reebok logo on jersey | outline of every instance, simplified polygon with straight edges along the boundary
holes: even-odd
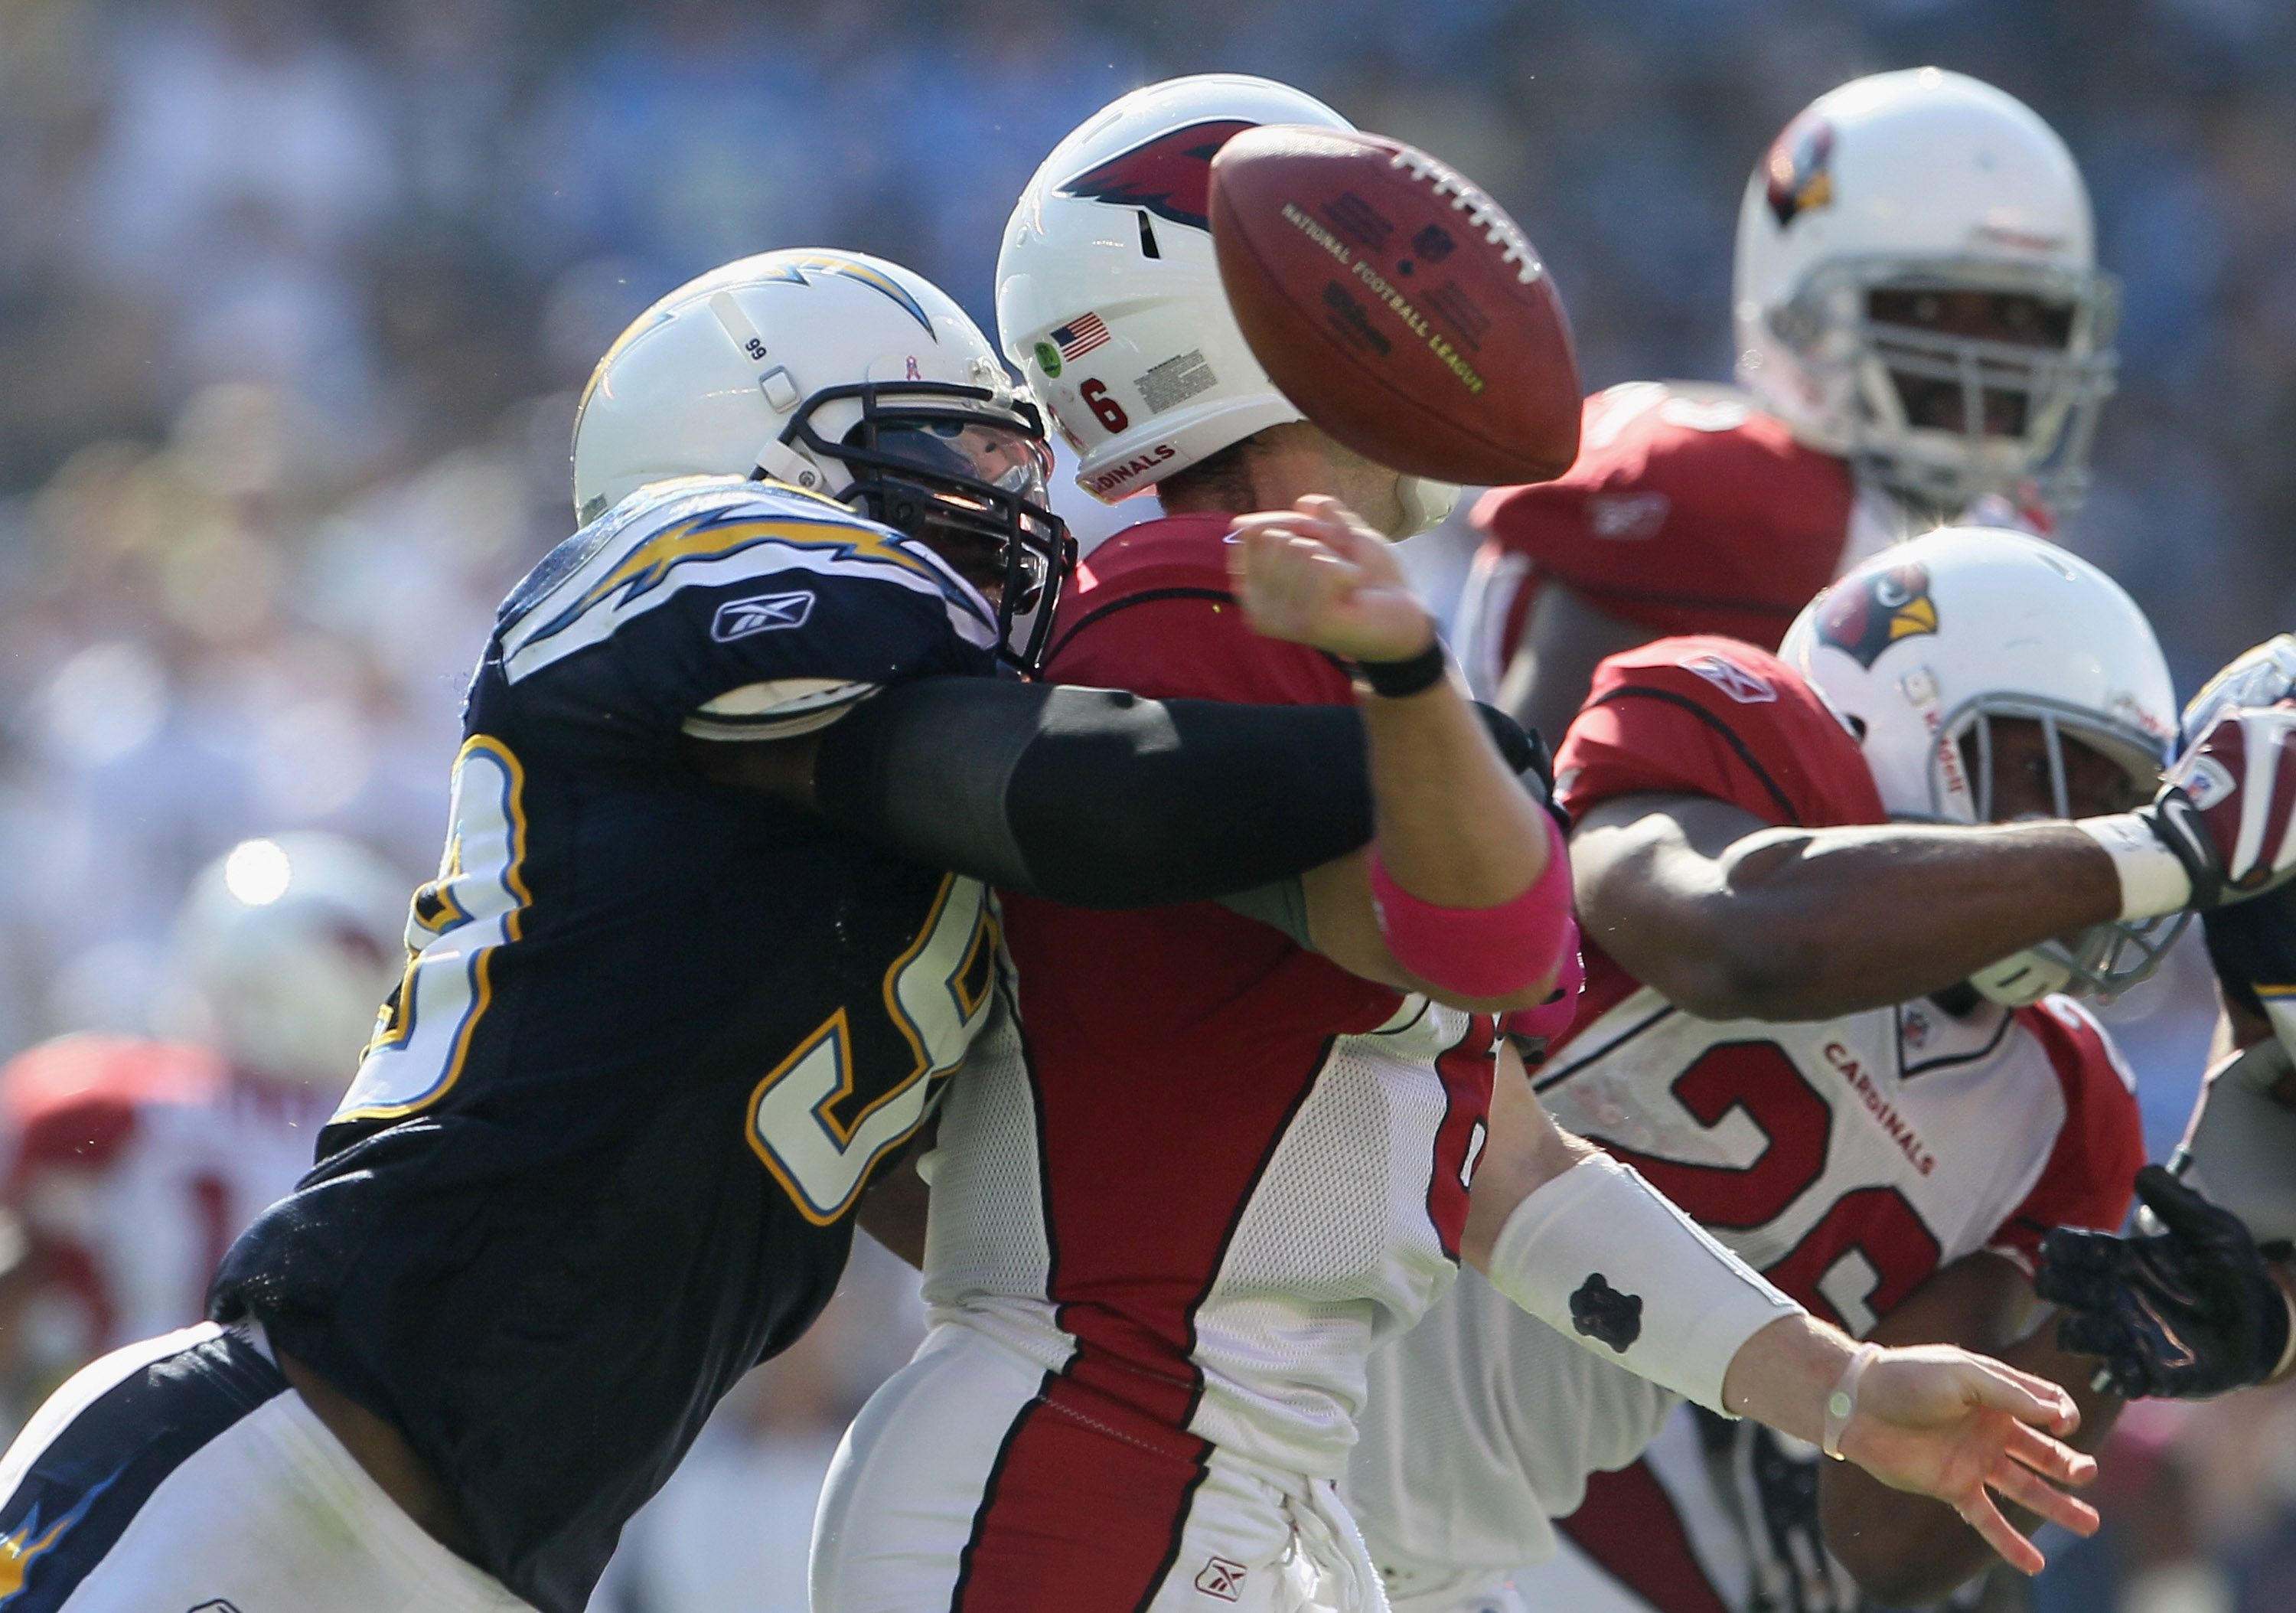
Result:
[[[816,597],[810,589],[802,589],[732,601],[720,606],[712,622],[711,638],[718,643],[731,642],[766,631],[800,628],[808,621]]]
[[[1640,492],[1590,495],[1585,506],[1588,530],[1597,539],[1614,540],[1640,540],[1655,537],[1663,526],[1670,508],[1670,498],[1662,491],[1648,490]]]
[[[1639,1337],[1644,1301],[1640,1296],[1622,1293],[1611,1288],[1603,1274],[1596,1271],[1570,1296],[1569,1303],[1575,1331],[1591,1337],[1621,1354]]]
[[[202,1603],[188,1610],[188,1613],[241,1613],[241,1609],[234,1603],[226,1600],[216,1599]]]
[[[1707,653],[1682,660],[1677,664],[1717,687],[1737,704],[1757,704],[1775,702],[1777,697],[1775,687],[1766,679],[1718,654]]]
[[[1242,1586],[1248,1569],[1243,1566],[1213,1556],[1196,1577],[1194,1584],[1200,1592],[1227,1601],[1240,1601]]]

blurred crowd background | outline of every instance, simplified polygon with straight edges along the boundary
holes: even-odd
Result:
[[[1587,383],[1727,374],[1730,238],[1744,177],[1775,130],[1810,97],[1860,72],[1934,62],[1992,80],[2033,104],[2072,144],[2095,197],[2103,262],[2125,280],[2121,384],[2096,446],[2097,489],[2064,537],[2128,584],[2152,613],[2182,689],[2296,615],[2296,7],[2259,0],[0,0],[0,1056],[70,1030],[170,1033],[181,1023],[169,925],[193,871],[244,836],[317,827],[360,838],[415,880],[434,868],[463,678],[505,587],[570,528],[566,451],[576,391],[612,335],[657,295],[719,260],[778,245],[835,244],[891,256],[931,276],[991,327],[995,243],[1013,195],[1058,137],[1125,87],[1215,67],[1270,73],[1456,162],[1505,202],[1545,251],[1574,317]],[[819,1346],[732,1402],[668,1503],[646,1518],[604,1596],[630,1613],[802,1606],[802,1514],[842,1417],[914,1337],[913,1303],[889,1262],[864,1262]],[[2296,1409],[2259,1397],[2211,1409],[2142,1408],[2108,1466],[2112,1529],[2040,1583],[2038,1606],[2145,1613],[2255,1613],[2296,1606]],[[2159,1150],[2171,1145],[2192,1091],[2208,1009],[2205,973],[2189,958],[2120,1008]],[[1431,577],[1458,555],[1456,531],[1424,543]]]

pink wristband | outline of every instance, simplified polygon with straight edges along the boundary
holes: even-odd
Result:
[[[1380,929],[1398,963],[1421,980],[1466,997],[1503,997],[1554,970],[1576,931],[1571,917],[1572,889],[1566,848],[1550,817],[1542,811],[1549,839],[1549,860],[1540,876],[1521,895],[1490,909],[1451,909],[1431,905],[1406,893],[1387,873],[1374,844],[1369,865],[1370,884]]]

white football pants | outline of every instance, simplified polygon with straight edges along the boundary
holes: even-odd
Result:
[[[114,1351],[70,1378],[35,1415],[0,1463],[0,1599],[12,1613],[532,1613],[529,1604],[433,1540],[387,1497],[286,1382],[253,1335],[205,1324]]]

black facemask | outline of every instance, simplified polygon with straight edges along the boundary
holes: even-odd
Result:
[[[996,603],[1000,657],[1029,676],[1040,670],[1060,590],[1076,564],[1076,547],[1062,521],[1049,509],[1045,483],[1051,466],[1040,417],[1032,403],[1000,401],[988,389],[943,383],[913,381],[827,388],[805,399],[781,440],[848,467],[854,480],[840,498],[859,513],[923,542]],[[848,398],[860,400],[862,418],[834,443],[819,435],[812,418],[824,405]]]

